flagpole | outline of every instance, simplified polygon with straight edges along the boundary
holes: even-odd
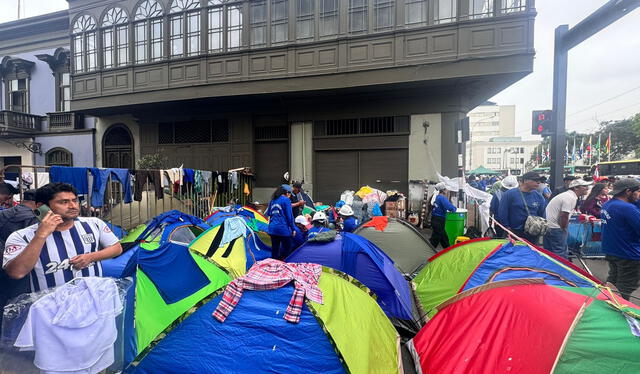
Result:
[[[608,157],[608,161],[611,161],[611,131],[608,136],[608,142],[607,149]]]

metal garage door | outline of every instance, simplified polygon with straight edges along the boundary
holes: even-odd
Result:
[[[394,189],[408,194],[408,149],[381,149],[376,150],[325,151],[316,151],[314,159],[315,176],[314,181],[314,200],[325,203],[332,204],[339,200],[341,194],[344,190],[351,189],[356,190],[365,184],[384,191]]]

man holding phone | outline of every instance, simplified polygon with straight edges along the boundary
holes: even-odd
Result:
[[[17,231],[10,235],[5,244],[3,267],[8,275],[14,279],[19,279],[31,273],[31,290],[36,291],[59,286],[79,276],[102,276],[102,270],[100,261],[117,256],[123,252],[118,239],[103,221],[94,217],[79,217],[80,209],[76,189],[67,183],[51,183],[36,190],[36,203],[38,207],[36,213],[39,223]]]

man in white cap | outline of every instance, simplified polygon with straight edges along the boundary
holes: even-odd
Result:
[[[360,222],[354,217],[354,213],[352,208],[348,205],[344,205],[339,209],[339,214],[343,220],[343,227],[342,232],[352,232],[359,226]]]
[[[602,247],[605,254],[605,258],[609,263],[609,273],[607,281],[615,285],[625,299],[629,300],[630,296],[638,287],[640,279],[640,210],[633,204],[640,199],[640,182],[632,178],[626,178],[618,181],[613,185],[613,189],[610,193],[614,198],[604,204],[601,212],[602,228]]]
[[[445,183],[440,182],[435,186],[437,193],[434,203],[434,208],[433,208],[431,221],[432,231],[430,242],[435,249],[440,244],[443,249],[449,247],[449,239],[445,229],[446,212],[455,212],[456,208],[445,195],[447,191]]]
[[[327,217],[323,210],[315,213],[312,219],[312,223],[313,227],[308,231],[308,235],[307,239],[312,239],[318,234],[322,232],[329,231],[327,227]]]
[[[588,193],[588,187],[593,183],[578,179],[574,179],[569,185],[568,190],[557,195],[549,202],[546,208],[545,213],[548,225],[548,229],[543,240],[543,247],[548,250],[564,258],[568,258],[568,252],[567,245],[569,218],[572,212],[576,210],[578,199]]]
[[[306,217],[302,215],[300,215],[295,218],[295,227],[294,229],[296,233],[293,239],[293,249],[297,248],[301,245],[307,240],[308,230],[310,226],[310,223]]]

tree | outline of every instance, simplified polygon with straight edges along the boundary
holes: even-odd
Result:
[[[137,163],[139,169],[164,169],[168,161],[168,158],[158,153],[154,154],[149,154],[145,155],[140,158]]]

